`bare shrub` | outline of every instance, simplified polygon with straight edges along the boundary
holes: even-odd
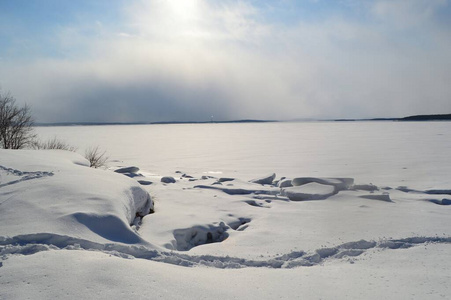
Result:
[[[37,150],[48,150],[53,149],[70,151],[75,152],[77,151],[77,147],[70,145],[64,141],[60,140],[55,137],[54,138],[44,142],[37,140],[33,140],[30,145],[31,148]]]
[[[16,103],[16,99],[9,94],[2,94],[0,90],[0,145],[5,149],[21,149],[28,145],[34,140],[35,136],[33,132],[33,120],[29,106],[25,105],[22,107],[18,107]]]
[[[94,147],[91,147],[85,150],[85,158],[88,159],[89,163],[90,163],[90,167],[97,168],[101,167],[106,166],[106,161],[108,160],[108,156],[106,155],[106,151],[102,151],[98,146]]]

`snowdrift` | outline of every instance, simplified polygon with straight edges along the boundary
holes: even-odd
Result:
[[[139,224],[141,218],[153,211],[153,202],[147,192],[136,181],[109,171],[89,168],[88,162],[78,154],[66,151],[16,151],[0,150],[0,236],[3,240],[10,239],[39,242],[44,236],[63,239],[70,237],[72,241],[87,241],[97,243],[107,243],[114,242],[128,244],[145,243],[133,227]]]

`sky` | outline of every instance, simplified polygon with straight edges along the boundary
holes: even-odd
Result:
[[[30,105],[37,122],[128,122],[195,121],[249,119],[269,119],[274,120],[397,117],[419,114],[451,113],[451,0],[279,0],[271,1],[241,0],[63,0],[0,0],[0,86],[2,93],[9,92],[21,103]]]

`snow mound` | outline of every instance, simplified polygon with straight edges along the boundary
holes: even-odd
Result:
[[[16,151],[0,150],[0,175],[1,179],[0,192],[1,209],[0,220],[0,236],[4,237],[46,233],[55,235],[68,236],[98,243],[115,242],[130,244],[139,243],[145,243],[136,232],[136,227],[144,216],[154,211],[153,203],[148,192],[142,189],[137,181],[109,171],[89,168],[87,161],[78,154],[66,151],[48,150],[43,151],[33,150],[20,150]]]

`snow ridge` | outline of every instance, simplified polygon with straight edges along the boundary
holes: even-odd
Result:
[[[419,245],[432,243],[451,244],[451,237],[412,237],[400,239],[386,239],[378,241],[370,241],[362,240],[344,243],[334,247],[317,249],[309,252],[301,251],[295,251],[268,259],[255,260],[226,256],[202,255],[198,256],[178,253],[179,252],[164,252],[143,246],[127,245],[114,243],[102,244],[67,236],[45,233],[37,234],[21,235],[13,237],[0,237],[0,259],[5,260],[10,255],[31,255],[41,251],[58,250],[79,250],[98,251],[123,258],[131,259],[135,258],[149,260],[187,267],[204,266],[215,268],[244,268],[248,267],[282,268],[289,269],[297,267],[305,267],[314,266],[335,259],[347,259],[353,264],[353,258],[361,255],[371,249],[392,250],[410,248]]]

